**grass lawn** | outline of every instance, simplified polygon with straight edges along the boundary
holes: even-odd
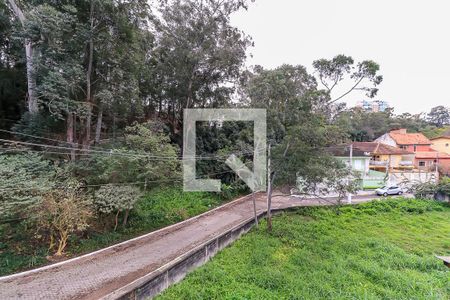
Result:
[[[67,257],[70,257],[97,250],[111,245],[155,230],[187,219],[207,211],[227,201],[212,193],[185,193],[180,189],[166,188],[158,189],[148,193],[137,202],[135,207],[130,214],[129,223],[126,227],[119,226],[118,231],[113,231],[111,226],[104,228],[90,228],[87,233],[82,236],[71,235],[66,252]],[[20,224],[0,224],[0,276],[24,270],[38,267],[49,263],[46,258],[49,254],[47,249],[48,245],[39,243],[33,239],[33,233],[28,229],[26,223]]]
[[[265,224],[249,233],[221,252],[208,263],[187,276],[182,282],[166,290],[158,299],[349,299],[450,299],[450,271],[433,254],[450,255],[450,206],[436,202],[417,200],[394,199],[384,202],[374,202],[352,207],[343,207],[340,216],[331,208],[304,208],[274,217],[274,231],[269,235],[265,230]]]

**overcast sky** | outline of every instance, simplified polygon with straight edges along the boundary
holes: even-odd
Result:
[[[236,13],[231,20],[233,24],[252,36],[256,46],[249,51],[254,57],[249,59],[249,65],[259,64],[267,68],[273,68],[284,63],[305,65],[311,72],[312,61],[319,58],[331,58],[337,54],[351,55],[355,60],[371,59],[379,63],[384,80],[375,99],[386,100],[395,108],[395,113],[409,112],[414,113],[429,111],[431,107],[439,105],[450,106],[450,96],[448,90],[450,83],[450,0],[417,1],[413,0],[379,0],[375,1],[359,0],[257,0],[250,4],[249,10]],[[364,94],[352,94],[344,99],[351,107],[359,99],[365,99]]]

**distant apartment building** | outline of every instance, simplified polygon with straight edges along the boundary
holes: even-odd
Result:
[[[362,101],[357,102],[356,107],[363,109],[364,111],[371,112],[383,112],[387,110],[390,106],[389,106],[388,102],[380,100],[376,100],[370,101],[366,100],[362,100]]]

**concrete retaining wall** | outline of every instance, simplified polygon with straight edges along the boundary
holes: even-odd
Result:
[[[141,279],[127,286],[104,299],[120,299],[124,300],[149,299],[154,297],[173,284],[180,282],[189,272],[204,264],[219,251],[239,239],[241,235],[248,232],[255,224],[254,218],[243,222],[224,233],[208,241],[186,253],[178,258],[155,271],[147,275]],[[258,219],[265,217],[265,212],[258,215]],[[272,212],[276,213],[277,211]]]

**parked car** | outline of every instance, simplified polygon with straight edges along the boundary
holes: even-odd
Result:
[[[384,186],[384,187],[376,189],[375,191],[377,195],[381,195],[387,197],[385,196],[392,195],[399,195],[403,194],[403,189],[397,186],[389,186],[391,187]]]

